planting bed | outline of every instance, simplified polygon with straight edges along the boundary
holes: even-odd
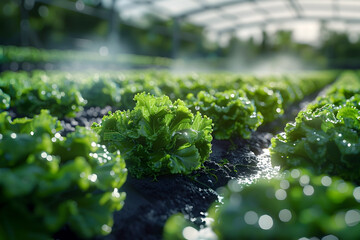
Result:
[[[111,234],[96,239],[112,240],[119,239],[161,239],[163,234],[163,228],[166,221],[170,216],[176,213],[183,213],[187,219],[192,219],[194,223],[200,226],[205,226],[204,218],[207,210],[213,202],[219,200],[219,196],[216,190],[220,187],[225,186],[232,179],[241,179],[249,183],[261,177],[268,178],[275,177],[278,173],[278,169],[272,168],[268,152],[265,150],[270,146],[270,141],[277,129],[283,128],[285,123],[291,119],[305,106],[318,95],[319,91],[303,99],[303,101],[292,104],[283,118],[263,126],[257,131],[253,133],[250,139],[216,140],[212,140],[212,152],[208,161],[204,163],[205,168],[198,170],[187,176],[183,175],[169,175],[150,178],[139,179],[129,176],[122,189],[127,195],[123,209],[114,213],[114,225]],[[94,122],[100,122],[103,115],[115,109],[109,106],[104,108],[92,107],[78,113],[75,118],[66,118],[60,122],[64,126],[63,134],[74,131],[77,125],[89,127]],[[56,239],[63,240],[70,239],[80,239],[66,227],[56,234]]]
[[[345,234],[346,227],[356,226],[360,219],[360,213],[352,209],[360,199],[360,190],[348,183],[325,176],[309,185],[311,173],[306,170],[291,170],[291,179],[280,182],[280,190],[276,179],[262,185],[260,180],[285,176],[280,170],[306,166],[317,174],[339,175],[359,183],[355,168],[350,176],[340,171],[349,167],[349,159],[359,157],[359,97],[360,82],[356,72],[344,73],[330,88],[323,89],[335,80],[337,72],[324,72],[310,75],[271,77],[240,76],[224,74],[177,76],[164,72],[81,74],[34,71],[35,72],[3,73],[0,84],[1,110],[0,120],[4,123],[0,130],[0,156],[7,160],[0,162],[4,181],[0,183],[0,192],[5,195],[3,206],[23,206],[24,222],[37,218],[45,228],[36,230],[30,239],[47,239],[48,235],[60,240],[88,238],[95,239],[175,239],[196,238],[202,229],[212,229],[206,238],[239,239],[250,228],[260,229],[259,238],[271,237],[282,239],[281,225],[290,221],[290,227],[299,228],[299,237],[324,236],[329,233]],[[330,180],[347,188],[336,187],[336,194],[330,192],[325,200],[330,204],[325,212],[318,212],[307,207],[322,201],[322,198],[311,198],[315,187],[323,191]],[[315,216],[326,216],[343,214],[345,221],[339,228],[315,228],[307,233],[304,229],[309,222],[323,224]],[[15,224],[6,222],[6,213],[0,217],[7,228],[0,227],[0,237],[16,236],[10,240],[19,239]],[[264,193],[287,217],[272,215],[271,207],[255,197]],[[241,208],[239,192],[249,184],[249,196],[254,193],[255,198],[245,201]],[[12,188],[19,176],[29,180],[30,184],[18,189]],[[291,211],[297,211],[299,218],[295,225],[291,220]],[[60,197],[58,201],[47,203],[54,191]],[[22,151],[9,150],[6,144],[12,144]],[[290,209],[284,209],[276,200],[283,201]],[[322,159],[331,159],[335,164],[322,163]],[[347,204],[339,205],[340,199],[348,199]],[[292,201],[304,202],[299,208]],[[284,125],[296,117],[296,123]],[[336,140],[338,133],[345,142]],[[208,215],[215,220],[210,226]],[[61,130],[53,116],[60,120]],[[123,191],[127,195],[123,205]],[[293,191],[288,197],[285,190]],[[338,170],[334,168],[340,158]],[[337,213],[333,210],[339,208],[342,212]]]
[[[258,161],[263,157],[264,149],[268,149],[273,133],[259,131],[254,133],[250,139],[216,140],[212,140],[212,153],[209,159],[204,164],[205,168],[195,171],[189,175],[171,175],[159,176],[155,179],[150,177],[139,179],[129,176],[122,189],[126,194],[125,206],[119,211],[114,213],[114,223],[112,233],[103,237],[98,237],[94,239],[161,239],[165,222],[172,215],[176,213],[182,213],[199,225],[206,224],[201,220],[211,204],[219,199],[216,189],[226,185],[229,180],[239,178],[248,179],[257,178],[268,175],[275,176],[278,171],[269,169],[269,155],[265,155],[268,166]],[[65,118],[60,120],[63,130],[59,132],[64,136],[74,131],[76,126],[90,127],[95,122],[101,122],[102,116],[113,110],[110,106],[104,108],[94,107],[87,108],[80,112],[73,118]],[[53,237],[58,240],[75,239],[81,239],[66,226]],[[16,111],[9,109],[13,118],[17,117]],[[294,104],[292,108],[296,110],[299,104]],[[268,132],[271,127],[265,127]]]
[[[114,213],[114,224],[112,233],[104,237],[96,238],[97,239],[162,239],[163,227],[166,221],[172,214],[179,213],[183,213],[190,219],[196,218],[195,224],[205,224],[201,220],[209,206],[219,198],[216,189],[226,185],[229,180],[242,177],[251,179],[251,176],[263,172],[272,171],[259,164],[259,156],[263,154],[263,150],[268,148],[273,134],[265,132],[255,132],[249,140],[240,139],[228,140],[213,140],[212,145],[212,153],[209,160],[204,163],[205,169],[198,170],[187,176],[183,175],[172,175],[160,176],[155,179],[151,178],[138,179],[128,176],[127,180],[122,189],[127,195],[123,209]],[[73,131],[76,124],[88,126],[91,122],[97,122],[102,118],[98,118],[110,109],[109,107],[103,109],[93,108],[87,110],[81,113],[75,119],[65,119],[62,123],[64,127],[64,133]],[[72,232],[65,228],[56,235],[56,239],[78,239]]]

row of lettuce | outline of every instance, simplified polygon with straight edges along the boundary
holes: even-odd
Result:
[[[167,222],[164,229],[164,239],[315,239],[358,239],[360,235],[360,188],[356,185],[360,183],[360,78],[355,72],[346,72],[329,88],[324,96],[318,98],[304,110],[299,113],[294,123],[288,123],[284,133],[278,134],[272,141],[270,152],[273,166],[280,166],[283,171],[279,178],[268,180],[261,180],[249,185],[240,184],[235,180],[230,181],[228,185],[219,189],[219,193],[223,198],[222,203],[213,203],[208,212],[208,218],[212,221],[208,226],[200,228],[180,214],[172,216]]]
[[[30,116],[39,113],[40,109],[48,108],[51,114],[60,118],[75,116],[76,112],[81,111],[84,106],[89,107],[93,106],[104,107],[108,105],[121,110],[133,109],[135,105],[134,94],[146,92],[158,97],[167,96],[173,101],[179,99],[183,100],[188,108],[194,113],[198,111],[212,119],[214,124],[214,137],[218,139],[228,139],[235,136],[239,136],[243,138],[249,138],[252,131],[256,130],[261,124],[268,123],[281,116],[289,105],[320,89],[334,80],[337,74],[336,72],[322,72],[303,74],[297,74],[268,77],[262,77],[228,74],[207,74],[178,76],[167,72],[158,71],[154,72],[143,72],[83,74],[73,74],[61,72],[49,72],[35,71],[30,73],[24,72],[5,72],[0,75],[0,109],[13,108],[19,116]]]
[[[119,189],[125,181],[127,172],[125,162],[130,174],[136,177],[140,177],[179,173],[187,174],[201,167],[211,152],[212,133],[216,128],[212,119],[198,112],[191,112],[192,105],[198,111],[203,107],[220,113],[226,106],[223,102],[247,99],[245,104],[252,104],[256,108],[256,98],[249,100],[244,87],[237,92],[221,88],[221,84],[241,84],[251,90],[252,86],[244,78],[230,78],[226,83],[219,83],[218,79],[207,86],[217,86],[224,91],[213,93],[214,89],[197,93],[187,92],[195,88],[186,88],[185,101],[179,100],[174,101],[169,97],[142,93],[136,94],[133,108],[112,113],[104,117],[101,123],[93,125],[92,129],[77,128],[75,132],[62,136],[58,132],[61,128],[55,118],[49,115],[49,110],[44,110],[31,118],[19,118],[12,120],[6,111],[0,114],[0,166],[0,190],[2,195],[0,237],[6,239],[48,239],[63,227],[69,227],[80,236],[88,238],[96,235],[109,233],[113,224],[112,212],[122,207],[125,196]],[[279,180],[254,190],[254,195],[262,193],[268,197],[258,201],[250,193],[248,202],[253,210],[246,211],[245,229],[250,225],[256,229],[260,228],[264,230],[259,237],[268,236],[268,229],[275,229],[274,225],[275,217],[266,212],[268,203],[260,213],[256,204],[273,202],[282,208],[282,200],[295,198],[293,205],[288,205],[278,222],[294,223],[303,208],[297,207],[299,212],[293,212],[292,207],[303,201],[306,207],[321,201],[314,194],[314,190],[317,186],[326,192],[331,190],[324,190],[323,181],[310,184],[310,172],[302,175],[297,174],[290,176],[299,180],[293,193],[286,193],[292,180],[283,181],[278,190]],[[219,239],[232,239],[247,238],[242,230],[234,235],[225,235],[235,233],[229,226],[239,229],[243,207],[239,208],[239,199],[243,197],[241,188],[230,182],[228,188],[223,188],[225,207],[216,207],[210,211],[215,220],[212,226]],[[323,176],[321,179],[329,179],[344,187],[335,186],[335,190],[329,193],[335,199],[327,205],[326,211],[314,212],[310,209],[304,216],[305,224],[297,226],[295,230],[305,235],[301,226],[329,220],[328,215],[332,216],[335,203],[343,204],[339,209],[355,206],[359,197],[359,190],[349,183]],[[60,79],[43,73],[27,86],[46,84],[53,89],[72,86],[81,95],[77,88],[82,82],[76,82],[71,74],[65,76],[75,85],[61,85]],[[186,233],[198,231],[183,219],[184,229],[174,228],[171,218],[165,229],[170,239],[186,238]],[[26,73],[6,73],[15,77],[8,79],[8,88],[4,88],[3,93],[9,94],[11,102],[17,94],[16,76],[24,76],[23,83],[28,81],[30,75]],[[344,221],[340,233],[351,225],[356,225],[359,213],[352,208],[335,217]],[[222,100],[205,107],[193,101],[191,105],[186,103],[186,99],[194,99],[195,93],[199,99],[215,97]],[[358,77],[352,73],[341,76],[332,91],[341,91],[339,86],[348,85],[349,78],[358,83]],[[326,79],[321,75],[316,75],[320,81],[316,83],[314,76],[305,79],[306,86],[320,86],[332,80]],[[290,90],[300,88],[302,80],[294,80],[293,85],[286,83],[288,96],[295,92]],[[155,81],[153,76],[168,73],[153,73],[153,75],[133,76],[134,80],[145,79],[149,83]],[[290,98],[282,97],[280,90],[267,88],[273,93],[265,96],[280,95],[282,100]],[[308,197],[314,195],[312,202],[305,203],[302,192]],[[183,84],[187,79],[181,78],[171,83]],[[289,218],[289,214],[294,217],[292,222],[280,220]],[[48,95],[41,92],[33,90],[33,94]],[[122,76],[123,81],[130,81],[131,78]],[[316,236],[324,232],[308,232]],[[242,104],[233,112],[242,111]],[[265,85],[275,84],[268,80]],[[198,86],[201,81],[192,81]],[[267,192],[260,189],[271,189]],[[344,96],[349,92],[344,90]],[[328,197],[322,200],[329,201]],[[342,194],[347,190],[347,195]]]
[[[32,47],[2,46],[0,46],[0,63],[21,63],[25,62],[30,63],[53,63],[57,64],[66,63],[80,63],[84,65],[87,64],[107,64],[119,66],[151,66],[168,67],[172,64],[172,60],[168,58],[137,55],[131,54],[121,54],[113,55],[108,53],[108,49],[104,47],[100,48],[98,52],[81,51],[71,50],[52,50],[40,49]]]
[[[99,144],[97,134],[85,128],[80,128],[64,137],[59,134],[61,127],[58,120],[51,116],[47,110],[44,110],[33,118],[18,118],[12,121],[7,112],[0,113],[0,235],[0,239],[16,240],[21,239],[39,240],[52,239],[53,234],[64,228],[69,228],[79,236],[86,238],[110,233],[113,222],[113,211],[122,209],[126,195],[118,189],[126,182],[127,172],[124,161],[121,157],[119,151],[109,152],[105,146]]]
[[[1,198],[0,213],[0,238],[12,240],[21,239],[49,239],[63,228],[69,228],[80,237],[87,238],[110,233],[113,223],[112,213],[121,209],[126,195],[118,189],[124,184],[127,174],[126,164],[131,175],[138,177],[180,173],[187,174],[200,167],[208,158],[211,151],[212,131],[212,120],[198,113],[194,116],[181,100],[173,102],[166,96],[158,97],[143,93],[135,96],[136,104],[134,110],[118,111],[103,118],[102,124],[94,124],[93,130],[80,127],[63,137],[59,132],[61,128],[58,120],[50,115],[48,110],[43,110],[32,118],[17,118],[12,120],[7,111],[0,113],[0,192]]]

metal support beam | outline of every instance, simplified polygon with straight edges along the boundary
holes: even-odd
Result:
[[[340,18],[339,17],[339,4],[338,0],[333,0],[332,5],[333,17],[336,19]]]
[[[300,5],[296,2],[294,1],[296,0],[289,0],[290,5],[292,10],[296,13],[296,17],[299,18],[303,17],[302,16],[302,9]]]
[[[264,9],[259,6],[258,5],[258,1],[254,0],[252,0],[253,4],[254,4],[254,8],[256,9],[253,9],[262,15],[265,16],[269,15],[268,11]]]
[[[211,18],[206,21],[206,24],[203,25],[204,27],[211,26],[207,28],[210,29],[212,29],[213,25],[216,29],[216,25],[219,21],[218,22],[218,18]],[[241,13],[240,11],[238,15],[241,16],[239,19],[253,16],[253,12],[251,11],[242,11]],[[276,15],[276,13],[280,13],[284,10],[277,7],[269,7],[268,6],[267,11],[272,12],[272,14]],[[233,20],[231,23],[234,24]]]
[[[219,57],[222,55],[222,48],[220,44],[219,43],[221,42],[224,35],[223,33],[219,32],[217,34],[217,41],[218,45],[216,51],[216,56]]]
[[[176,18],[174,18],[173,20],[173,24],[172,41],[172,56],[174,59],[177,58],[180,42],[179,36],[180,26],[180,19]]]
[[[228,1],[215,4],[205,6],[187,11],[175,17],[181,18],[185,18],[190,16],[196,14],[210,10],[218,9],[224,7],[231,6],[239,4],[246,2],[253,1],[251,0],[232,0]]]
[[[108,21],[109,25],[108,30],[108,38],[110,38],[112,34],[116,33],[116,25],[117,19],[115,7],[116,3],[116,0],[112,0],[112,3],[111,7]]]
[[[223,29],[223,30],[217,32],[226,33],[231,32],[235,30],[260,26],[264,24],[264,23],[268,24],[269,23],[280,23],[287,22],[298,21],[298,19],[293,17],[286,17],[282,18],[269,18],[264,21],[257,21],[241,24],[237,24],[230,28]],[[313,21],[332,21],[335,19],[331,17],[307,16],[307,17],[303,17],[302,20]],[[360,23],[360,16],[357,18],[341,18],[341,20],[347,23]]]
[[[25,7],[26,1],[27,0],[21,0],[20,5],[20,13],[21,17],[20,24],[20,42],[22,46],[29,46],[30,43],[29,38],[29,27],[30,27],[28,11],[26,9],[26,5]]]
[[[118,29],[119,19],[117,12],[115,8],[117,0],[112,0],[112,3],[109,16],[108,19],[108,37],[107,42],[108,40],[108,46],[111,53],[117,52],[116,51],[119,41],[119,33]]]
[[[20,44],[23,46],[28,46],[32,45],[36,47],[40,47],[41,45],[38,37],[31,27],[29,19],[29,13],[28,11],[33,8],[34,4],[34,2],[30,2],[25,0],[21,0],[20,3],[20,13],[21,17],[20,24]]]

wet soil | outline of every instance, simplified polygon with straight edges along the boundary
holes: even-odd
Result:
[[[161,176],[156,179],[137,179],[129,177],[123,189],[127,193],[127,197],[124,207],[121,211],[115,213],[114,218],[115,222],[112,233],[102,239],[110,240],[121,239],[161,239],[163,227],[166,221],[172,214],[180,212],[184,214],[188,219],[196,218],[199,225],[203,224],[200,219],[214,201],[218,199],[216,189],[227,184],[230,179],[236,178],[240,175],[244,174],[248,175],[257,170],[257,160],[255,152],[260,153],[262,149],[268,147],[271,138],[271,134],[256,134],[249,140],[237,140],[233,142],[225,141],[213,141],[213,151],[209,160],[205,162],[203,169],[196,171],[189,176],[175,175]]]
[[[263,153],[270,145],[270,141],[274,134],[284,127],[286,122],[293,120],[297,113],[310,101],[316,97],[317,93],[306,98],[301,102],[290,106],[282,119],[261,127],[258,131],[254,132],[250,139],[212,140],[212,152],[209,160],[204,163],[204,167],[188,176],[180,175],[172,175],[160,176],[155,179],[150,178],[138,179],[129,176],[122,189],[127,195],[123,209],[114,213],[114,222],[112,233],[103,237],[98,237],[93,240],[107,240],[162,239],[163,226],[168,218],[175,213],[183,213],[187,219],[194,219],[196,224],[203,225],[201,218],[213,202],[219,199],[215,189],[226,185],[229,180],[241,177],[246,178],[259,172],[259,162]],[[91,107],[77,114],[76,118],[66,118],[61,120],[64,130],[60,133],[64,135],[75,130],[76,126],[90,127],[93,122],[100,122],[103,115],[114,110],[110,107],[101,108]],[[54,239],[62,240],[79,239],[65,226],[60,232],[54,235]]]
[[[137,179],[129,175],[122,189],[127,195],[123,209],[114,213],[114,225],[111,235],[96,238],[97,240],[138,239],[161,239],[162,235],[163,227],[167,219],[174,213],[183,213],[187,218],[196,219],[195,223],[199,225],[204,224],[200,219],[214,201],[218,200],[218,195],[216,189],[226,185],[230,179],[238,178],[240,176],[248,176],[258,171],[258,156],[262,153],[264,148],[268,148],[273,134],[265,132],[255,132],[250,139],[246,140],[242,139],[224,140],[213,140],[212,145],[212,152],[208,161],[205,162],[203,168],[194,172],[189,176],[181,175],[172,175],[160,176],[156,179],[150,178]],[[93,122],[100,122],[103,115],[114,110],[110,107],[103,108],[94,107],[85,109],[83,112],[78,113],[75,118],[60,120],[63,127],[62,134],[64,135],[75,130],[75,126],[83,126],[90,127]],[[55,235],[55,239],[63,240],[68,239],[77,239],[68,228],[64,228],[62,231]]]

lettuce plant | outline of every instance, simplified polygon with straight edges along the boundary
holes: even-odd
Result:
[[[261,124],[263,120],[261,113],[257,112],[254,104],[248,99],[243,91],[228,90],[223,92],[218,92],[213,95],[207,92],[202,91],[198,93],[196,97],[192,94],[187,95],[187,104],[190,109],[194,111],[198,111],[205,115],[209,116],[214,121],[214,137],[217,139],[228,139],[234,136],[239,136],[243,138],[250,138],[251,132],[257,129]]]
[[[91,106],[104,107],[109,105],[112,106],[117,106],[120,102],[121,96],[119,87],[111,79],[104,77],[97,77],[93,79],[90,79],[80,86],[81,90],[80,91],[82,95],[87,101],[87,106]]]
[[[118,152],[109,153],[105,146],[97,145],[98,137],[93,131],[78,127],[75,132],[63,137],[57,132],[60,128],[56,119],[50,116],[47,111],[42,111],[40,115],[36,115],[33,119],[22,118],[11,121],[6,112],[0,113],[0,226],[0,239],[51,239],[51,236],[63,227],[67,226],[80,237],[87,238],[110,233],[113,222],[112,213],[122,208],[124,202],[125,194],[118,191],[125,181],[127,173],[124,162]]]
[[[11,97],[11,107],[13,107],[19,115],[28,116],[30,117],[40,113],[40,109],[49,109],[52,115],[59,117],[63,117],[65,116],[70,117],[75,116],[76,112],[81,111],[86,102],[82,97],[75,85],[68,82],[67,84],[62,84],[58,82],[51,82],[44,73],[40,74],[35,71],[32,76],[30,74],[22,72],[17,73],[9,72],[1,73],[0,80],[0,88]]]
[[[256,107],[257,111],[258,111],[262,114],[264,119],[264,123],[269,122],[270,122],[281,116],[284,112],[282,104],[283,102],[282,98],[279,92],[271,89],[265,86],[260,85],[256,87],[252,87],[250,86],[244,87],[244,91],[245,91],[248,98],[253,101]]]
[[[132,111],[117,111],[106,116],[104,116],[100,124],[94,124],[93,128],[101,136],[101,143],[106,145],[110,151],[120,150],[125,159],[129,172],[136,177],[153,176],[164,174],[175,173],[187,174],[200,167],[203,163],[208,158],[211,151],[212,131],[212,121],[205,116],[203,118],[199,112],[194,116],[181,100],[173,102],[166,96],[160,97],[155,97],[148,94],[142,93],[135,96],[136,105]]]
[[[10,96],[2,91],[1,87],[0,90],[0,110],[8,109],[10,106]]]
[[[263,180],[249,186],[242,187],[233,181],[229,183],[227,188],[223,188],[221,192],[224,197],[224,204],[213,206],[209,211],[209,217],[215,219],[211,227],[220,239],[289,239],[289,235],[294,239],[317,237],[321,238],[332,235],[342,239],[358,239],[360,235],[360,215],[359,210],[360,188],[338,178],[332,178],[326,175],[314,176],[304,170],[294,169],[285,174],[284,178],[269,180]]]
[[[207,218],[208,226],[204,228],[199,228],[179,215],[175,215],[169,219],[164,228],[164,239],[226,239],[230,240],[247,239],[360,239],[360,188],[339,178],[325,175],[315,176],[305,169],[293,169],[287,172],[277,179],[264,179],[247,186],[241,185],[235,180],[231,180],[226,186],[219,189],[219,193],[223,198],[221,204],[215,202],[209,210]]]
[[[330,103],[326,104],[327,98],[319,99],[319,102],[309,106],[305,111],[300,112],[296,118],[295,123],[289,123],[285,128],[285,133],[278,134],[272,141],[271,154],[273,164],[285,168],[298,167],[296,166],[308,167],[319,173],[326,173],[339,176],[345,179],[360,182],[359,174],[360,162],[355,160],[360,159],[360,95],[355,95],[349,99],[335,100],[339,105]]]
[[[122,83],[120,90],[121,101],[120,102],[120,109],[124,110],[128,110],[133,109],[135,105],[134,96],[139,93],[146,92],[156,96],[160,96],[162,95],[161,91],[158,87],[155,82],[150,79],[147,78],[143,79],[140,78],[135,81],[130,81],[126,84]]]

